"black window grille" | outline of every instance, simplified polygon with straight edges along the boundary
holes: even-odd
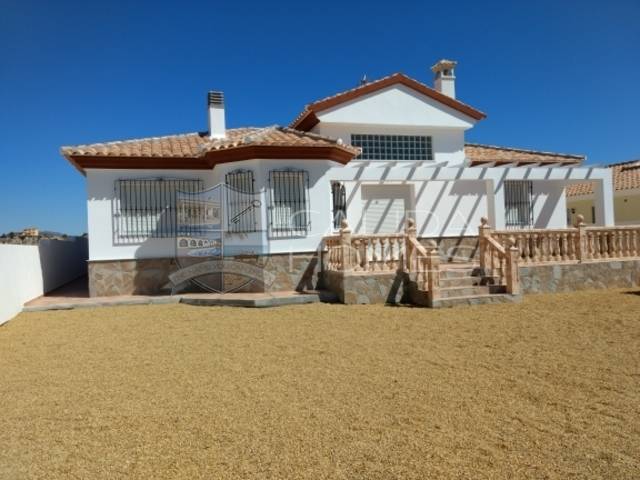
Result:
[[[114,231],[116,239],[122,240],[135,241],[143,240],[147,238],[172,238],[177,236],[177,192],[179,191],[194,195],[203,189],[203,184],[202,180],[180,179],[122,179],[115,182]],[[193,229],[197,229],[199,215],[194,211]]]
[[[363,160],[403,160],[418,161],[433,160],[432,136],[404,135],[384,135],[362,134],[351,134],[351,144],[361,148],[362,152],[357,158]]]
[[[227,215],[228,231],[237,233],[252,232],[257,231],[257,225],[256,212],[260,205],[260,201],[254,196],[254,179],[253,172],[249,170],[236,170],[226,174],[225,177],[227,200]]]
[[[343,218],[346,219],[346,192],[344,184],[338,182],[334,182],[331,184],[332,196],[332,202],[333,224],[334,229],[340,229]]]
[[[269,175],[270,205],[269,210],[269,223],[271,235],[276,236],[297,236],[306,234],[310,227],[309,200],[309,195],[308,191],[309,185],[308,172],[301,170],[270,170]]]
[[[529,228],[533,226],[533,186],[531,181],[505,181],[504,186],[505,209],[506,223],[506,228]]]

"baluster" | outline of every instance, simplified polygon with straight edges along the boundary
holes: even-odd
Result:
[[[627,233],[623,230],[620,230],[616,232],[617,240],[617,254],[619,258],[624,258],[626,253],[625,246],[625,233]]]
[[[429,290],[428,285],[428,259],[427,257],[423,257],[421,258],[422,268],[422,290],[427,291]]]
[[[496,265],[495,252],[492,245],[490,252],[491,256],[491,275],[495,275],[496,273]]]
[[[631,256],[636,257],[640,252],[640,250],[638,246],[638,239],[640,235],[640,231],[636,229],[634,229],[631,233],[631,251],[630,249]]]
[[[531,244],[532,252],[531,262],[534,263],[538,261],[539,251],[538,240],[539,236],[537,233],[533,233],[532,236],[532,240]]]
[[[568,238],[570,249],[570,255],[569,257],[571,261],[576,261],[577,259],[577,247],[578,235],[577,233],[573,231],[569,233],[569,240]]]
[[[547,262],[552,260],[552,238],[550,232],[546,232],[542,235],[544,235],[544,240],[545,252],[544,261],[548,261]]]
[[[339,265],[338,250],[336,243],[331,246],[331,262],[334,269],[338,269]]]
[[[388,238],[384,237],[382,237],[381,239],[380,237],[381,255],[380,270],[384,271],[388,270]]]
[[[498,253],[499,257],[499,284],[502,285],[504,284],[504,257]],[[507,247],[505,246],[505,248],[509,248]]]
[[[582,237],[579,229],[578,231],[574,233],[574,242],[575,260],[579,261],[584,258],[584,259],[588,258],[588,238],[583,233]],[[581,238],[583,243],[581,245]]]
[[[370,271],[369,260],[369,243],[370,243],[368,238],[363,238],[362,242],[363,244],[363,265],[362,267],[363,271]]]
[[[362,270],[361,261],[361,243],[362,243],[360,239],[356,239],[353,241],[354,257],[354,263],[353,267],[355,271],[360,271]]]
[[[617,249],[616,245],[617,241],[617,236],[615,231],[612,231],[607,233],[608,243],[608,252],[609,258],[613,258],[617,257]]]
[[[379,259],[378,254],[378,238],[374,236],[371,240],[371,270],[374,271],[379,270],[378,259]]]
[[[331,267],[334,271],[339,269],[339,263],[338,246],[334,243],[333,242],[330,248],[330,259]]]
[[[566,262],[569,258],[568,245],[568,236],[566,232],[561,233],[561,243],[562,243],[561,247],[562,260]]]
[[[523,259],[525,263],[530,263],[530,246],[529,242],[530,238],[528,234],[523,234],[518,236],[520,243],[522,252],[521,253]],[[507,248],[507,243],[505,238],[505,242],[503,244],[504,247]]]
[[[623,241],[622,239],[623,244],[622,248],[624,257],[629,257],[630,252],[629,237],[630,231],[628,230],[624,230],[623,233]]]
[[[395,270],[396,268],[395,245],[395,237],[390,237],[389,240],[389,269],[391,270]]]
[[[609,237],[607,232],[602,230],[601,235],[602,248],[601,252],[602,258],[606,259],[609,258]]]

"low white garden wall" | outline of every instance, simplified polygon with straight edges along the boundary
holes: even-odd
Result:
[[[0,325],[12,318],[20,312],[25,302],[42,295],[86,274],[88,253],[86,238],[76,237],[71,237],[67,240],[43,240],[37,245],[24,245],[0,244]]]

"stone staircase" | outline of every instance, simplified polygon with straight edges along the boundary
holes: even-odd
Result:
[[[497,277],[486,275],[480,267],[470,264],[441,264],[439,297],[429,304],[426,291],[420,290],[415,280],[409,283],[410,297],[413,303],[423,306],[429,306],[433,308],[441,308],[465,305],[473,305],[503,303],[508,303],[521,301],[521,295],[513,295],[506,293],[506,286],[500,285]]]

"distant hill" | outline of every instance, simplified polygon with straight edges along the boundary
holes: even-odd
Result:
[[[68,240],[76,237],[62,233],[50,231],[41,231],[35,228],[28,228],[20,232],[11,232],[0,234],[0,244],[11,244],[32,245],[36,245],[43,239]],[[86,234],[81,235],[86,237]]]

